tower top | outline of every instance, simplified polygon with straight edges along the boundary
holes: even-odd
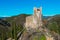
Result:
[[[36,14],[41,15],[42,13],[42,7],[36,8],[35,6],[34,8],[34,14]]]
[[[42,11],[42,7],[38,8],[34,7],[34,11]]]

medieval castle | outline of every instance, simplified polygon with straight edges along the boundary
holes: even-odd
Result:
[[[38,8],[34,7],[34,14],[30,16],[29,15],[26,19],[26,23],[25,26],[27,30],[33,30],[31,29],[35,30],[41,27],[42,25],[42,7]]]
[[[46,40],[54,40],[54,38],[51,36],[51,34],[49,34],[49,32],[47,28],[42,29],[43,22],[42,22],[42,7],[39,8],[34,7],[34,12],[33,15],[26,17],[26,23],[25,23],[25,27],[26,27],[27,31],[31,32],[33,30],[34,33],[37,29],[43,32],[43,34],[45,35],[46,38]],[[42,31],[42,30],[44,30],[44,31]],[[42,29],[42,30],[41,29]],[[44,32],[45,31],[45,32]]]

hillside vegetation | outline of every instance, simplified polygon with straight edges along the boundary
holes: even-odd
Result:
[[[5,38],[3,40],[10,37],[14,38],[14,36],[16,36],[16,34],[18,34],[18,32],[20,32],[23,29],[23,24],[24,24],[26,19],[25,18],[30,15],[22,14],[17,16],[12,16],[12,17],[5,18],[3,19],[4,22],[1,22],[1,24],[0,24],[0,34],[1,36],[0,36],[0,40],[2,37]],[[10,24],[10,26],[5,26],[5,23],[7,25],[8,22]],[[2,24],[3,23],[3,25]],[[1,21],[1,20],[0,20]],[[16,32],[16,33],[15,32]],[[14,33],[15,33],[15,34]],[[3,36],[2,36],[3,35]]]
[[[26,21],[26,17],[29,16],[31,16],[26,14],[23,14],[15,16],[4,18],[2,23],[0,19],[0,40],[4,40],[8,38],[12,38],[10,37],[15,38],[15,40],[17,40],[17,34],[23,30],[25,21]],[[50,31],[51,29],[51,33],[54,32],[58,33],[59,35],[60,33],[60,15],[54,15],[56,16],[48,17],[43,16],[43,20],[44,26],[48,28]],[[46,36],[41,36],[40,39],[42,40],[46,40],[45,37]],[[37,40],[37,37],[32,36],[35,38],[32,40]],[[9,25],[10,25],[10,26],[9,27]],[[23,33],[24,35],[24,32]],[[39,38],[38,37],[38,39],[39,39]]]
[[[60,15],[56,15],[52,17],[50,18],[52,19],[48,20],[48,25],[47,26],[50,30],[60,34]]]

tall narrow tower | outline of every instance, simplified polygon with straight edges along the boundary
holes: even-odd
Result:
[[[42,7],[38,8],[34,7],[34,17],[36,21],[35,22],[39,23],[37,24],[39,27],[42,26]]]
[[[26,21],[25,26],[27,30],[34,30],[34,31],[42,26],[42,7],[38,8],[34,7],[34,14],[30,16],[26,17]]]

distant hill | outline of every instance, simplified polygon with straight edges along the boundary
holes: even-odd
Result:
[[[8,17],[0,17],[0,19],[4,19]]]
[[[42,16],[43,19],[47,19],[53,16]]]
[[[60,34],[60,15],[55,15],[47,19],[48,20],[48,24],[47,27],[51,30],[56,32]]]
[[[6,17],[0,17],[1,20],[0,20],[0,33],[2,35],[2,33],[4,33],[5,36],[7,35],[8,36],[8,34],[9,34],[9,38],[11,36],[11,33],[10,32],[13,32],[13,35],[12,36],[14,35],[14,27],[16,27],[16,31],[17,33],[21,31],[23,28],[27,16],[30,16],[31,15],[21,14],[21,15],[16,15],[17,16],[7,17],[7,18]],[[8,26],[9,24],[10,26]],[[7,34],[7,33],[9,33]],[[11,31],[12,30],[12,31]],[[2,32],[3,31],[3,32]]]

